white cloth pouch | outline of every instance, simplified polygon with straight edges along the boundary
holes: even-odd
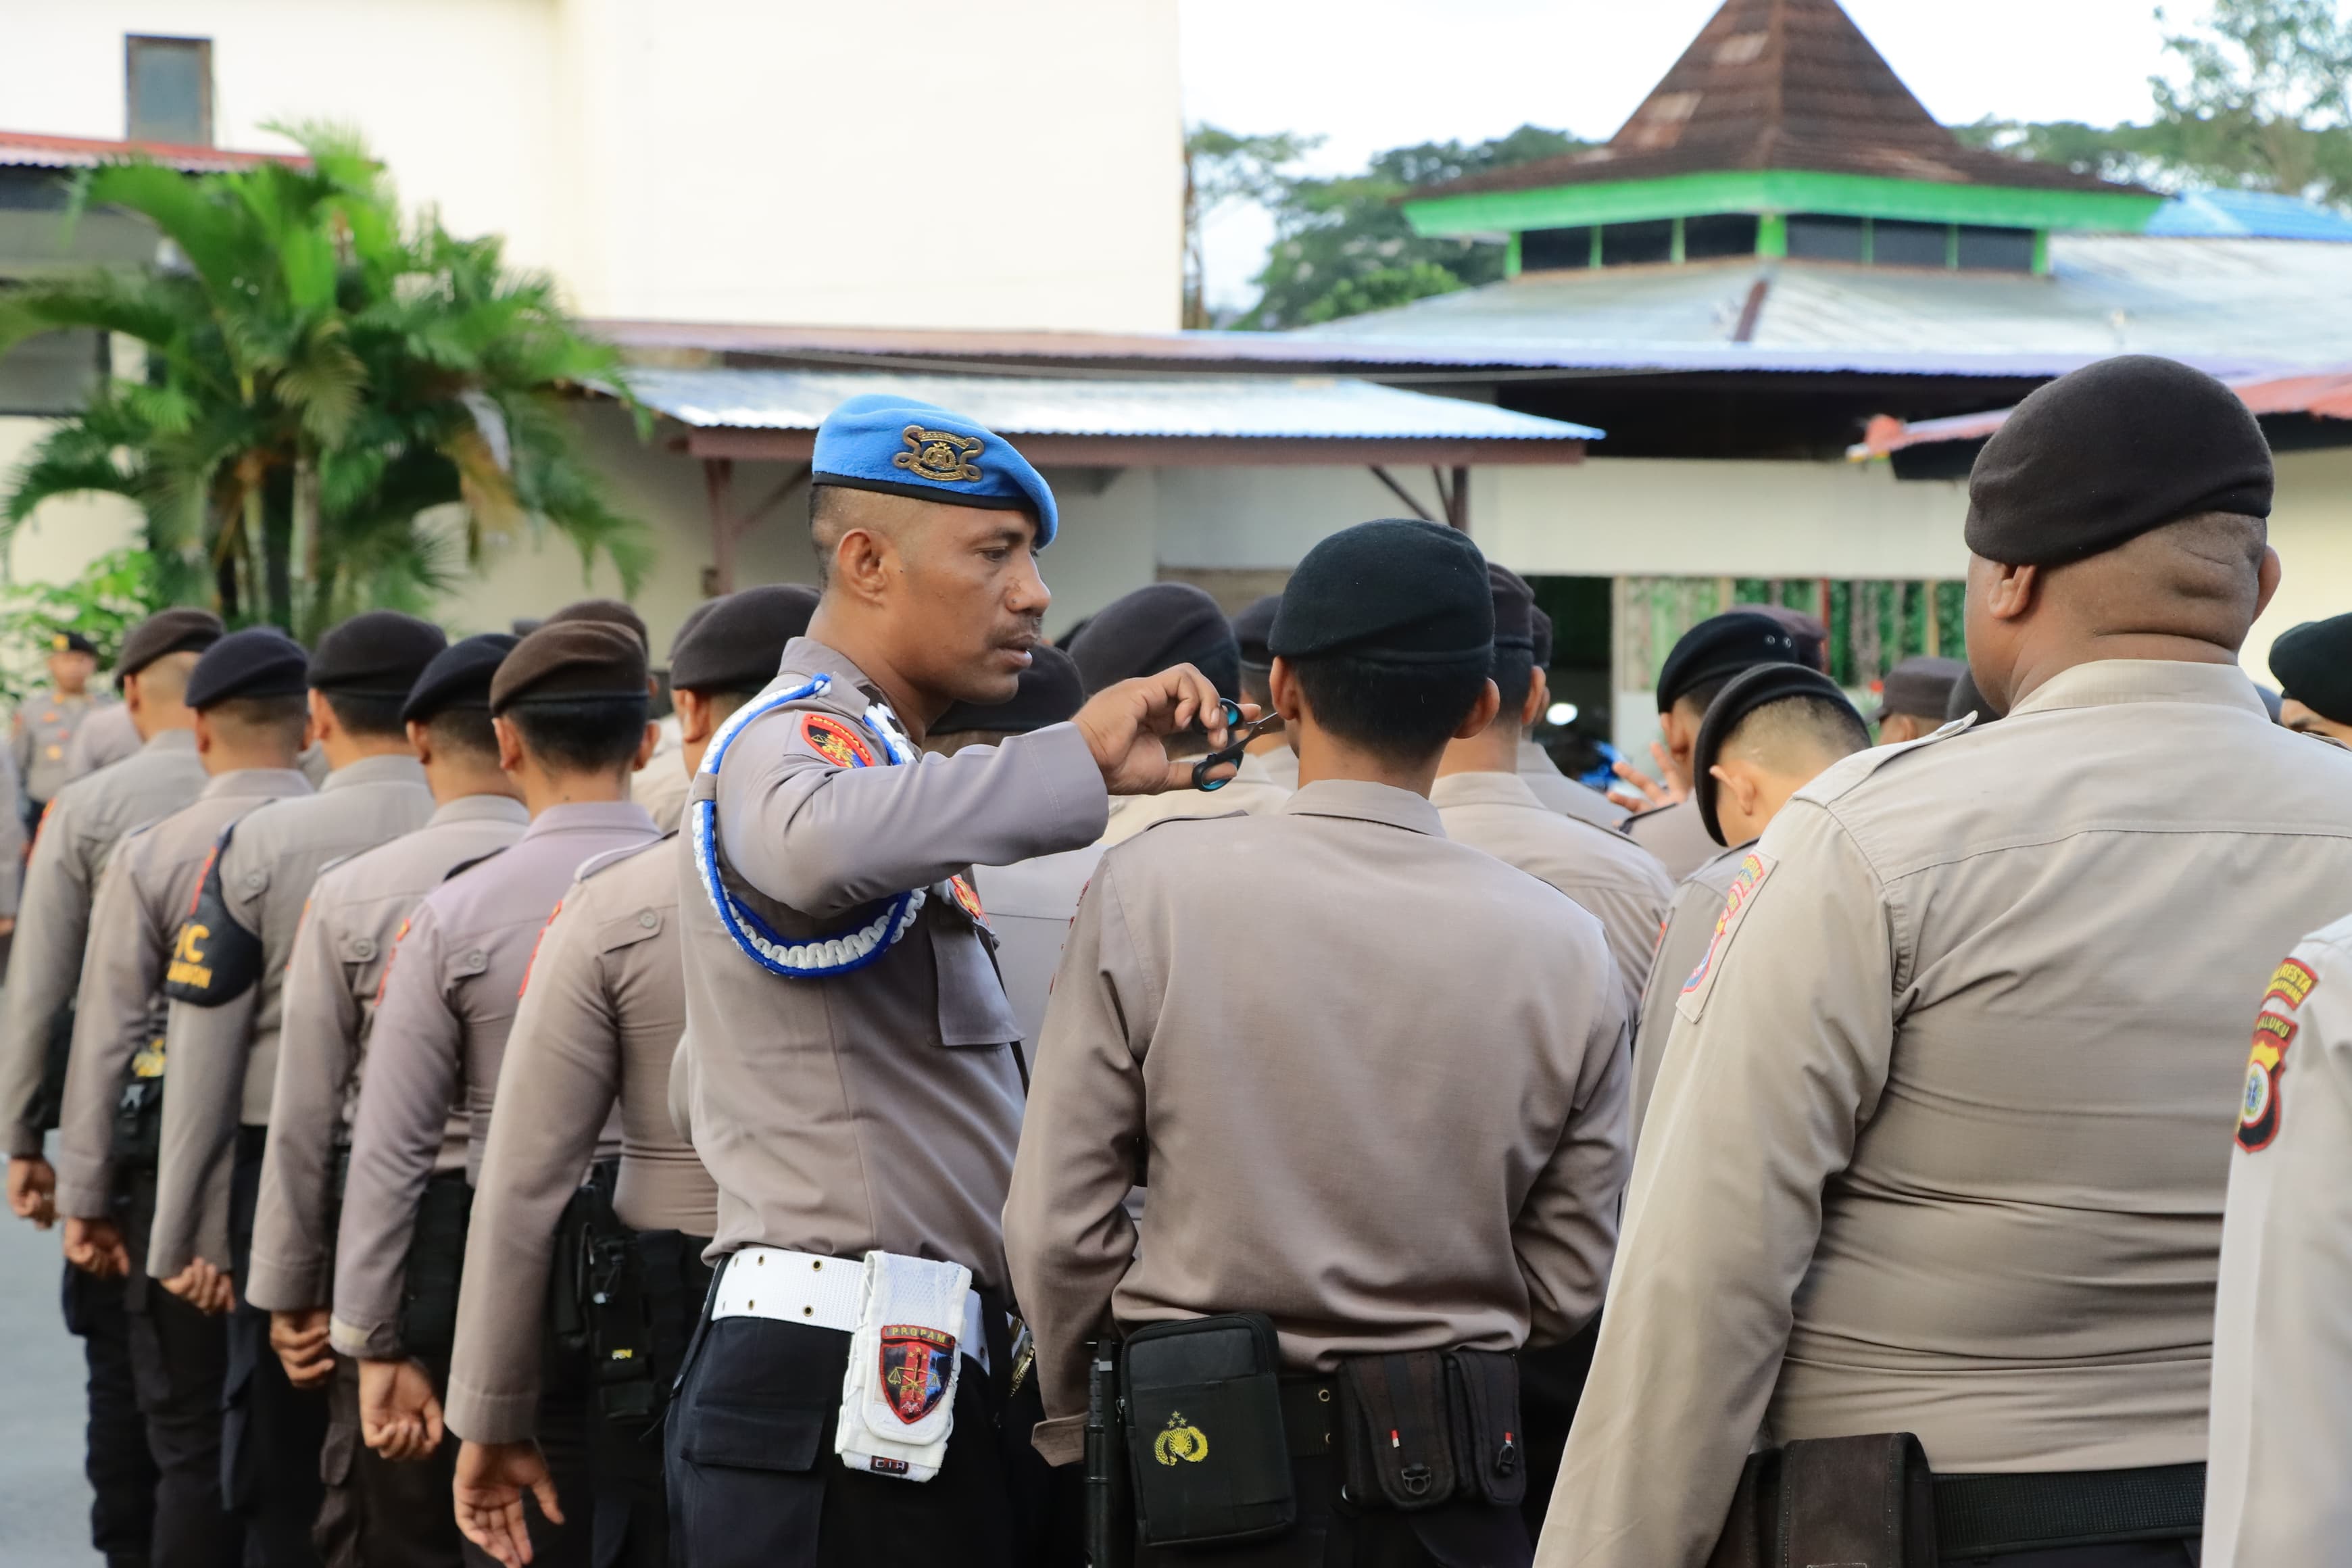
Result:
[[[850,1468],[919,1482],[935,1478],[946,1454],[963,1354],[971,1271],[963,1266],[874,1251],[864,1255],[857,1326],[853,1331],[836,1437],[836,1453]]]

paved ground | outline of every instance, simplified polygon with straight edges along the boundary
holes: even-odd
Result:
[[[59,1258],[58,1232],[38,1232],[0,1210],[0,1563],[25,1568],[93,1568],[103,1561],[89,1546],[89,1490],[82,1474],[84,1376],[80,1345],[62,1327],[58,1310]]]

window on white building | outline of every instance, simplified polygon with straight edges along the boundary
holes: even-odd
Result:
[[[210,39],[129,36],[126,39],[126,133],[129,140],[210,146],[214,138]]]

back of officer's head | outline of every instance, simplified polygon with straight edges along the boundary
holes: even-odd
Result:
[[[436,625],[396,611],[376,610],[352,616],[323,633],[310,659],[309,680],[344,732],[359,740],[405,741],[405,729],[402,712],[414,686],[430,662],[448,647],[446,636]]]
[[[490,688],[500,665],[521,639],[510,634],[494,633],[468,637],[448,646],[428,662],[414,682],[400,712],[404,725],[415,725],[425,739],[426,754],[436,761],[476,771],[497,769],[499,748],[489,710]]]
[[[2268,660],[2271,672],[2279,680],[2282,693],[2278,721],[2297,731],[2352,742],[2352,613],[2301,624],[2280,635],[2273,645]]]
[[[1862,716],[1835,684],[1820,671],[1796,663],[1759,666],[1733,679],[1719,692],[1701,725],[1693,755],[1694,795],[1703,824],[1718,844],[1731,845],[1755,837],[1792,795],[1843,757],[1868,748],[1871,739]]]
[[[1967,631],[1971,667],[1986,699],[2007,710],[2025,681],[2095,658],[2170,658],[2218,663],[2232,658],[2277,583],[2277,561],[2266,540],[2273,478],[2268,445],[2252,414],[2229,388],[2199,370],[2153,356],[2117,356],[2061,377],[2026,398],[1983,448],[1972,471],[1966,537],[1971,554]]]
[[[1346,529],[1314,546],[1289,580],[1269,637],[1269,649],[1299,683],[1308,724],[1393,764],[1417,765],[1433,761],[1485,700],[1494,652],[1495,618],[1486,562],[1465,533],[1414,520],[1379,520]]]
[[[646,735],[647,705],[646,649],[627,628],[599,620],[550,622],[522,639],[501,661],[490,685],[489,712],[511,728],[527,759],[550,774],[624,774],[633,764]]]
[[[1257,705],[1262,711],[1271,711],[1270,673],[1273,657],[1266,643],[1282,598],[1279,593],[1262,596],[1233,617],[1230,624],[1236,644],[1241,700]]]
[[[303,746],[309,723],[309,655],[289,637],[273,628],[257,626],[224,636],[205,648],[189,674],[184,701],[195,713],[199,753],[215,773],[239,769],[290,767]]]
[[[754,586],[703,603],[682,624],[671,646],[670,670],[672,690],[691,698],[698,726],[715,728],[776,679],[786,643],[804,634],[818,601],[817,590],[802,584],[782,584]]]
[[[1122,680],[1149,676],[1186,663],[1197,668],[1223,698],[1240,697],[1240,650],[1231,625],[1213,596],[1193,584],[1171,582],[1150,584],[1121,596],[1094,615],[1069,642],[1068,649],[1089,696]],[[1171,756],[1206,749],[1205,733],[1190,732],[1167,738]]]

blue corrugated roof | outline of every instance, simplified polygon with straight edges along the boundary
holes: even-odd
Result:
[[[1502,409],[1485,404],[1405,391],[1359,380],[1322,377],[1094,378],[740,369],[668,370],[647,368],[632,371],[629,385],[647,406],[698,428],[814,430],[830,410],[851,396],[885,391],[943,405],[1009,437],[1035,436],[1366,440],[1598,440],[1604,433],[1589,426]]]
[[[2167,202],[2143,232],[2153,236],[2256,237],[2352,242],[2352,216],[2290,196],[2251,191],[2215,189],[2185,193]]]

